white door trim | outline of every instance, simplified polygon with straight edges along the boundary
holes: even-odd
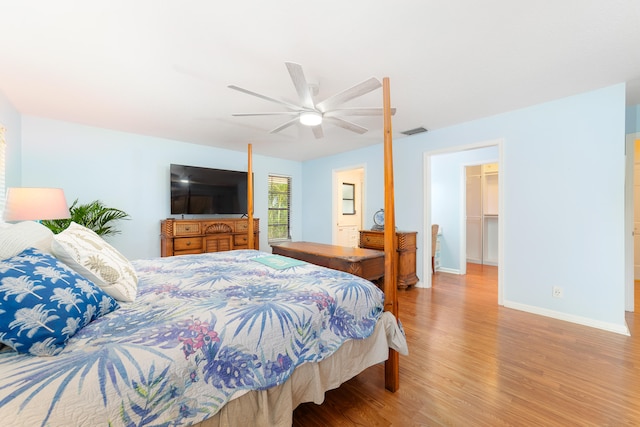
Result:
[[[625,311],[633,312],[635,303],[634,278],[634,265],[635,261],[634,246],[634,237],[633,233],[634,227],[634,190],[633,192],[634,180],[635,146],[635,141],[640,139],[640,132],[626,135],[625,146],[625,225],[624,223],[625,232]]]

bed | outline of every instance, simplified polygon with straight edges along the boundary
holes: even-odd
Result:
[[[394,265],[395,245],[389,92],[385,78],[385,274],[384,293],[371,282],[350,274],[255,250],[245,250],[129,261],[91,231],[74,224],[56,236],[45,235],[44,226],[29,221],[12,227],[13,236],[3,241],[0,235],[0,342],[8,345],[0,348],[0,415],[3,425],[170,426],[291,426],[293,409],[302,402],[322,403],[325,391],[335,388],[373,364],[385,362],[385,387],[393,392],[399,387],[399,354],[409,352],[398,318]],[[252,185],[249,179],[249,247],[253,247],[253,208]],[[252,169],[249,144],[249,175]]]
[[[37,357],[17,353],[7,348],[0,352],[0,415],[5,425],[190,425],[207,419],[207,425],[236,425],[239,416],[262,417],[265,425],[291,425],[292,410],[303,401],[321,402],[324,390],[336,387],[365,368],[386,359],[389,346],[406,352],[406,344],[394,318],[383,314],[383,293],[370,282],[349,274],[252,250],[132,261],[138,276],[138,294],[134,302],[119,302],[119,308],[91,322],[70,339],[64,349],[54,357]],[[270,395],[280,402],[292,402],[275,406],[280,411],[258,413],[248,412],[257,399],[268,399]],[[340,357],[348,358],[354,362],[340,372]],[[331,378],[320,375],[323,370],[334,374]],[[301,368],[285,388],[296,367]]]

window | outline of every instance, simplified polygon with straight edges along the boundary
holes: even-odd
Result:
[[[281,240],[291,240],[290,229],[290,215],[291,193],[291,177],[269,175],[268,182],[268,241]]]

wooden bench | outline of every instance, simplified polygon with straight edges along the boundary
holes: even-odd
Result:
[[[272,253],[305,261],[314,264],[350,273],[371,281],[377,281],[384,277],[384,252],[369,249],[338,246],[311,242],[285,242],[272,245]]]

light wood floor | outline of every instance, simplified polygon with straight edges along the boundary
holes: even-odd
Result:
[[[410,356],[400,356],[400,390],[394,393],[384,390],[383,367],[377,364],[344,384],[339,389],[328,392],[323,405],[303,404],[294,411],[294,426],[530,426],[607,426],[640,425],[640,315],[626,313],[631,337],[522,312],[497,306],[497,268],[470,264],[466,277],[437,272],[431,289],[412,289],[399,293],[399,307],[410,350]],[[640,289],[636,282],[636,301],[640,300]]]

